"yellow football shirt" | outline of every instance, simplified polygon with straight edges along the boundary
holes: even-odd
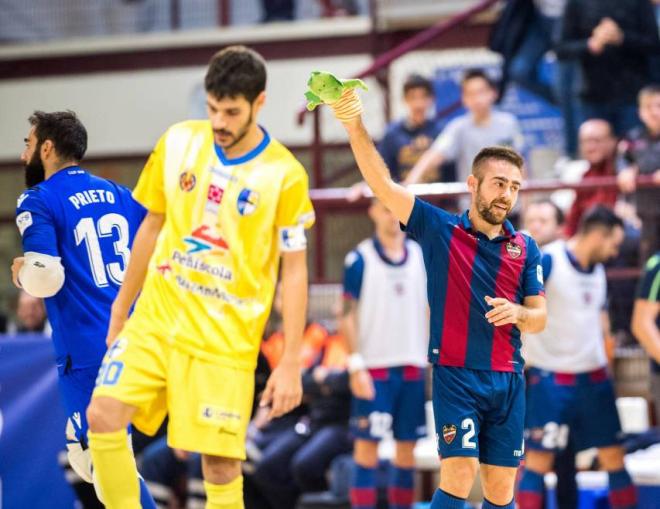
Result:
[[[135,199],[151,211],[165,214],[165,221],[150,262],[145,282],[134,311],[126,326],[134,331],[155,330],[166,340],[194,356],[251,370],[255,365],[264,326],[270,312],[281,252],[305,249],[306,243],[305,230],[314,223],[314,212],[308,194],[308,179],[304,168],[284,146],[264,132],[263,142],[241,158],[229,159],[215,146],[209,121],[187,121],[171,127],[159,140],[142,173],[133,194]]]

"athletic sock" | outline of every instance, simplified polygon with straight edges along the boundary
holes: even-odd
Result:
[[[465,499],[459,498],[452,495],[440,489],[436,489],[431,504],[431,509],[465,509]]]
[[[244,509],[243,496],[243,477],[239,476],[227,484],[214,484],[204,481],[204,487],[207,499],[206,505],[206,509]]]
[[[484,498],[484,501],[482,505],[482,509],[515,509],[515,504],[513,498],[508,504],[502,505],[497,505],[491,502]]]
[[[523,476],[520,481],[516,498],[520,509],[542,509],[544,505],[545,486],[544,481],[544,475],[524,468]]]
[[[368,468],[355,464],[353,474],[350,492],[351,509],[375,509],[377,502],[377,494],[374,468]]]
[[[389,509],[410,509],[413,503],[414,495],[414,469],[401,468],[391,465],[389,472],[388,495]]]
[[[140,486],[134,457],[128,443],[128,437],[126,428],[118,431],[109,433],[100,433],[88,432],[88,438],[95,478],[100,489],[104,504],[107,509],[134,509],[140,507]]]
[[[612,509],[633,509],[637,508],[637,491],[633,483],[631,478],[626,470],[622,470],[608,473],[609,481],[609,499]]]

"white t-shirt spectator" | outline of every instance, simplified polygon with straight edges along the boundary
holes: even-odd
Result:
[[[520,152],[523,147],[523,138],[519,124],[515,116],[505,112],[493,111],[488,122],[481,124],[476,124],[471,114],[462,115],[450,121],[431,146],[431,150],[441,153],[445,161],[451,160],[456,162],[457,174],[457,181],[464,182],[471,172],[472,162],[474,158],[481,149],[488,146],[509,146]]]

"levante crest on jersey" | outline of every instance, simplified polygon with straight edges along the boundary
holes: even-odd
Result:
[[[522,253],[522,249],[519,245],[508,242],[506,245],[506,250],[510,257],[514,259],[520,257]]]

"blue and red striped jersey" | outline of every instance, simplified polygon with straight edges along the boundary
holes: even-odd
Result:
[[[431,311],[430,326],[429,361],[441,365],[493,371],[522,372],[524,362],[520,352],[521,331],[512,324],[496,327],[488,322],[484,315],[492,308],[485,301],[485,296],[505,298],[515,303],[522,303],[525,297],[544,295],[541,255],[538,246],[532,238],[515,230],[508,220],[503,225],[503,234],[492,239],[473,229],[467,213],[455,215],[417,198],[405,229],[422,247],[427,273],[427,292]]]

